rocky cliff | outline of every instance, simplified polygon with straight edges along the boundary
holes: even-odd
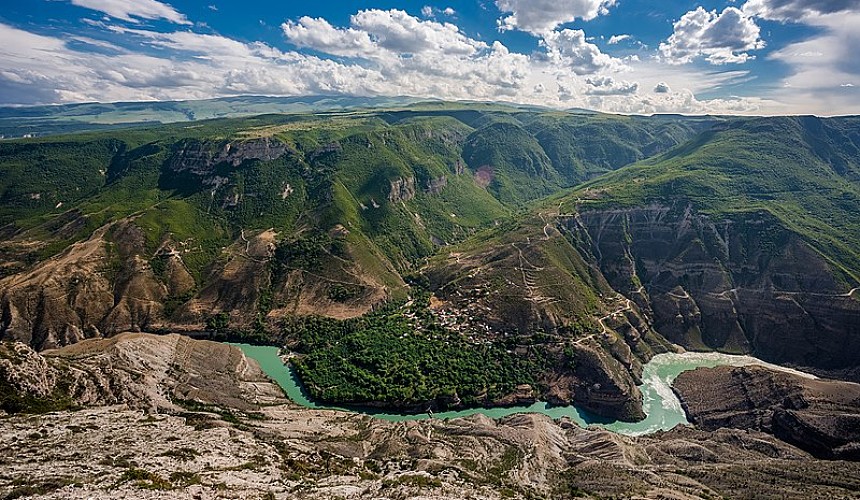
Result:
[[[596,413],[624,420],[642,419],[641,396],[637,387],[642,367],[655,353],[664,352],[673,348],[650,325],[649,321],[637,305],[614,291],[594,263],[585,259],[578,249],[576,241],[548,224],[536,233],[533,224],[527,223],[508,231],[491,245],[481,244],[453,250],[447,256],[433,261],[426,271],[437,300],[435,307],[449,323],[464,325],[492,338],[500,335],[509,336],[522,354],[536,348],[552,367],[541,382],[544,389],[540,397],[556,404],[576,403]]]
[[[381,307],[420,302],[422,310],[402,314],[439,319],[445,331],[539,367],[498,399],[505,402],[538,397],[557,403],[575,402],[610,417],[632,419],[642,416],[637,388],[642,363],[676,343],[692,349],[751,353],[762,358],[848,377],[860,377],[856,361],[860,346],[860,296],[855,289],[856,194],[849,182],[851,147],[826,155],[803,137],[781,141],[798,120],[731,120],[682,147],[563,193],[561,187],[668,148],[717,120],[688,121],[678,117],[622,119],[526,111],[508,112],[365,112],[336,117],[271,116],[205,124],[189,129],[130,130],[125,139],[83,137],[1,148],[11,156],[0,158],[4,187],[0,237],[0,336],[43,350],[127,331],[203,332],[282,340],[291,321],[314,314],[349,321]],[[736,142],[711,143],[729,130],[741,134],[746,128],[781,140],[742,143],[746,155],[735,159]],[[836,144],[857,126],[852,120],[831,120],[835,133],[820,136]],[[61,190],[80,193],[58,205],[39,195]],[[799,156],[803,161],[783,164],[776,177],[768,159]],[[62,168],[46,169],[39,161],[46,154],[62,159]],[[689,156],[704,146],[724,148],[720,155]],[[799,218],[784,212],[796,204],[808,213]],[[809,200],[799,187],[816,183]],[[101,151],[84,159],[69,152]],[[818,246],[810,238],[820,234],[829,238]],[[716,205],[733,192],[745,195]],[[533,202],[548,194],[553,201]]]
[[[24,341],[39,349],[52,348],[77,342],[84,339],[131,330],[139,330],[151,327],[161,315],[168,292],[167,288],[157,280],[147,260],[141,257],[143,250],[143,237],[139,228],[125,222],[100,228],[87,240],[73,244],[60,254],[39,264],[26,272],[0,280],[0,328],[4,338]]]
[[[204,175],[212,172],[214,166],[224,163],[237,167],[245,161],[251,160],[270,161],[281,157],[290,150],[287,145],[275,139],[265,137],[241,141],[224,141],[219,144],[196,140],[185,140],[177,144],[167,166],[169,170],[176,172],[188,171],[196,175]]]
[[[398,178],[390,182],[388,197],[389,202],[396,203],[408,201],[415,197],[416,192],[415,179],[414,177],[409,177],[407,178]]]
[[[715,218],[697,213],[688,205],[654,205],[635,208],[586,211],[579,217],[569,219],[565,224],[576,236],[583,250],[596,262],[612,287],[630,298],[653,319],[655,329],[669,340],[691,349],[717,349],[732,353],[751,353],[768,361],[835,371],[856,367],[857,354],[860,350],[860,302],[851,295],[842,272],[800,237],[784,228],[767,213],[751,213]]]
[[[822,458],[846,460],[860,460],[860,384],[825,380],[813,380],[789,373],[774,371],[759,367],[719,367],[682,373],[675,381],[674,386],[691,421],[698,427],[709,431],[727,427],[764,431]]]
[[[252,394],[280,397],[279,391],[256,387],[266,379],[255,363],[249,361],[237,350],[225,344],[194,340],[179,335],[157,336],[146,334],[124,333],[108,339],[85,340],[60,349],[37,353],[21,342],[0,344],[0,382],[2,398],[0,409],[13,413],[79,407],[124,404],[131,408],[159,410],[177,410],[176,401],[195,401],[201,404],[213,404],[248,410],[257,408],[247,402]]]

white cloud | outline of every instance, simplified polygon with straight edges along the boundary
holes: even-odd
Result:
[[[608,43],[608,44],[612,45],[617,44],[626,40],[631,40],[632,36],[628,34],[622,34],[620,35],[614,35],[609,38]]]
[[[287,23],[283,25],[285,36],[296,45],[333,55],[348,56],[361,60],[357,64],[376,72],[389,88],[386,93],[401,95],[405,94],[432,97],[480,98],[487,99],[511,97],[521,94],[530,77],[532,62],[528,55],[512,53],[499,41],[490,45],[466,36],[453,24],[415,18],[402,11],[365,10],[352,16],[350,28],[334,28],[323,20],[300,19],[298,23]]]
[[[590,95],[608,96],[611,95],[629,95],[634,94],[638,91],[639,85],[637,82],[617,81],[613,78],[608,76],[600,76],[598,77],[590,77],[586,78],[586,83],[588,87],[585,94]]]
[[[369,57],[377,52],[377,47],[366,32],[350,28],[346,29],[340,29],[333,27],[327,20],[320,18],[305,17],[300,18],[298,22],[289,21],[282,24],[282,29],[287,39],[298,47],[308,48],[331,55],[352,57],[359,56]]]
[[[559,31],[552,31],[545,34],[539,44],[546,49],[549,60],[555,64],[571,70],[578,75],[594,74],[599,71],[609,69],[621,69],[623,65],[622,61],[601,52],[597,46],[586,41],[585,33],[581,30],[564,29]]]
[[[697,99],[691,91],[686,89],[681,91],[662,94],[651,95],[636,99],[632,99],[627,96],[602,96],[594,95],[587,97],[586,106],[592,109],[600,109],[610,112],[633,114],[677,113],[688,114],[753,114],[760,113],[765,106],[770,105],[767,101],[756,98],[745,98],[713,99],[704,101]]]
[[[501,30],[515,29],[529,32],[538,35],[542,35],[554,29],[560,25],[571,22],[577,19],[589,20],[593,19],[599,15],[607,13],[609,8],[616,4],[616,0],[495,0],[496,5],[501,12],[511,14],[500,19],[499,26]]]
[[[372,10],[356,13],[347,26],[334,26],[324,19],[303,18],[283,24],[285,39],[303,50],[282,50],[261,42],[243,42],[224,36],[186,31],[165,32],[95,21],[88,25],[88,38],[45,36],[0,24],[0,95],[5,103],[33,104],[62,102],[195,99],[244,94],[269,95],[405,95],[428,98],[506,101],[549,106],[590,108],[603,111],[637,113],[664,112],[697,113],[751,112],[772,109],[773,103],[757,99],[698,100],[695,94],[747,76],[743,71],[702,72],[653,60],[613,59],[585,40],[583,31],[565,29],[544,34],[542,50],[529,54],[511,52],[503,43],[472,39],[454,25],[413,17],[401,11]],[[653,88],[661,82],[679,91],[660,94],[638,91]],[[122,50],[107,50],[113,42]],[[840,83],[858,80],[843,77]]]
[[[857,56],[860,51],[860,12],[855,13],[839,13],[806,17],[804,23],[816,28],[817,33],[808,39],[790,44],[772,53],[770,58],[783,62],[792,70],[783,81],[783,89],[777,92],[777,96],[789,105],[794,112],[802,113],[812,103],[822,109],[828,110],[829,114],[838,113],[860,113],[860,87],[844,87],[839,84],[860,80],[860,60]]]
[[[428,20],[421,20],[399,10],[386,11],[373,9],[362,11],[351,17],[351,27],[343,29],[334,27],[325,20],[320,18],[301,17],[298,22],[286,22],[281,26],[288,40],[297,46],[313,49],[330,55],[370,58],[386,57],[392,59],[403,54],[417,54],[433,52],[442,55],[471,55],[488,48],[487,44],[469,38],[460,32],[456,25]]]
[[[456,25],[452,24],[418,19],[400,10],[382,10],[373,9],[361,11],[350,18],[352,26],[371,35],[379,47],[399,53],[417,53],[427,51],[440,51],[444,54],[458,54],[469,55],[482,48],[486,48],[486,44],[469,38],[463,34]]]
[[[754,16],[769,20],[797,22],[810,19],[818,16],[843,12],[860,12],[860,3],[856,0],[748,0],[743,7],[743,11],[749,16]]]
[[[762,49],[766,43],[760,38],[760,29],[753,19],[737,8],[728,7],[720,13],[699,8],[685,13],[674,25],[674,31],[667,41],[660,44],[659,51],[672,64],[687,64],[699,57],[705,57],[707,61],[713,64],[742,63],[754,58],[748,51]]]
[[[455,9],[448,7],[441,9],[430,6],[424,6],[421,11],[422,15],[426,18],[434,17],[437,13],[448,17],[452,17],[456,15]]]
[[[8,102],[23,104],[92,101],[159,100],[192,99],[241,94],[298,95],[337,93],[360,95],[373,95],[384,92],[382,75],[357,66],[348,66],[317,58],[294,53],[285,53],[261,43],[246,44],[224,37],[186,32],[160,33],[144,30],[113,29],[137,43],[172,49],[169,57],[158,57],[136,53],[126,53],[109,55],[75,51],[60,39],[35,34],[0,24],[0,43],[4,48],[4,57],[0,59],[0,93]]]
[[[131,22],[137,22],[141,19],[152,20],[163,19],[178,24],[191,24],[183,13],[179,12],[169,5],[155,0],[70,0],[72,4],[78,6],[102,12],[113,18]]]
[[[664,82],[660,82],[655,85],[654,90],[653,88],[654,93],[663,94],[672,92],[668,84]]]

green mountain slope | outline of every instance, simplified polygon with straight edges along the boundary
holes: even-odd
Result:
[[[414,409],[469,404],[515,404],[541,399],[563,404],[575,401],[600,414],[631,420],[642,415],[636,387],[642,363],[676,343],[691,348],[751,352],[768,359],[852,376],[860,346],[860,303],[852,293],[858,274],[858,119],[629,117],[566,113],[483,104],[420,103],[396,108],[236,118],[0,142],[0,338],[23,340],[40,349],[130,330],[167,331],[286,344],[300,354],[297,364],[312,393],[322,399]],[[430,377],[398,369],[416,365],[457,375]]]
[[[655,329],[671,340],[689,348],[751,353],[773,361],[856,374],[856,357],[860,349],[860,303],[856,288],[860,283],[860,264],[857,243],[860,233],[857,174],[859,121],[855,117],[826,119],[800,117],[741,119],[719,125],[671,151],[598,178],[546,204],[546,213],[576,214],[575,218],[559,216],[559,224],[576,234],[582,250],[589,253],[613,287],[638,303],[653,320]]]
[[[587,204],[625,206],[640,205],[653,202],[674,203],[689,201],[701,212],[719,216],[740,212],[768,212],[778,219],[786,228],[800,235],[846,273],[851,282],[860,281],[856,271],[860,266],[860,250],[854,242],[860,241],[860,226],[857,222],[857,208],[860,204],[860,120],[853,118],[822,119],[811,117],[786,117],[743,120],[711,130],[680,147],[587,184],[578,196],[595,199]]]

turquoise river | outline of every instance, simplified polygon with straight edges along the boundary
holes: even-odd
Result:
[[[679,400],[671,388],[671,384],[680,373],[702,367],[759,365],[782,371],[787,371],[810,378],[814,376],[786,368],[766,363],[753,357],[728,355],[719,353],[687,353],[678,354],[673,353],[657,355],[643,367],[642,383],[639,387],[643,395],[643,407],[647,417],[639,422],[631,423],[601,419],[573,406],[552,406],[540,401],[530,406],[521,406],[498,408],[476,408],[435,413],[432,418],[449,419],[481,413],[495,419],[518,413],[543,413],[555,419],[567,417],[583,426],[596,425],[615,432],[628,435],[640,435],[668,429],[688,422]],[[418,420],[430,418],[427,414],[408,414],[386,413],[375,410],[336,407],[318,404],[309,399],[293,369],[282,361],[277,347],[255,346],[244,344],[233,344],[242,349],[246,356],[255,359],[264,372],[277,383],[293,401],[308,408],[327,409],[366,413],[374,417],[393,421]]]

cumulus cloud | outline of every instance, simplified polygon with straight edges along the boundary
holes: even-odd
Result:
[[[592,74],[605,69],[620,69],[623,65],[622,61],[600,51],[597,46],[587,41],[585,34],[582,30],[575,30],[565,29],[558,31],[552,31],[545,34],[540,42],[541,46],[545,48],[549,60],[555,64],[571,70],[578,75]]]
[[[626,40],[631,40],[632,36],[628,34],[621,34],[619,35],[614,35],[609,38],[608,43],[608,44],[612,45],[620,43]]]
[[[627,96],[611,95],[607,96],[593,95],[587,97],[586,106],[592,109],[600,109],[610,112],[633,114],[679,113],[684,114],[753,114],[761,112],[762,108],[770,103],[758,98],[737,98],[700,100],[690,91],[686,89],[678,92],[645,96],[637,99],[632,99]]]
[[[444,54],[456,54],[469,55],[488,46],[483,42],[477,41],[465,36],[455,24],[420,20],[400,10],[382,10],[372,9],[363,11],[351,17],[351,25],[375,38],[375,44],[385,49],[400,53],[416,53],[430,51],[440,51]]]
[[[532,61],[529,56],[510,52],[504,45],[497,41],[491,44],[469,38],[454,24],[419,19],[399,10],[373,10],[359,11],[351,18],[349,28],[335,28],[323,19],[302,18],[297,22],[287,22],[282,26],[286,38],[295,45],[331,55],[351,57],[360,60],[353,64],[378,74],[388,94],[449,98],[481,98],[488,99],[512,97],[523,93],[532,72]]]
[[[676,88],[700,91],[731,78],[727,73],[709,74],[655,61],[621,61],[602,53],[577,30],[561,30],[544,33],[541,50],[528,54],[514,52],[498,41],[482,41],[469,37],[454,25],[412,16],[399,10],[369,10],[356,13],[345,27],[333,25],[324,19],[304,17],[282,25],[285,40],[300,49],[283,50],[263,42],[246,42],[215,34],[187,30],[169,31],[99,21],[88,24],[88,40],[70,35],[40,35],[0,23],[0,43],[5,57],[0,58],[0,95],[6,103],[28,104],[61,102],[195,99],[244,94],[269,95],[390,95],[500,101],[623,112],[728,112],[726,108],[751,110],[762,103],[750,100],[698,101],[692,91],[682,90],[665,96],[638,92],[664,80]]]
[[[58,102],[195,99],[248,93],[278,95],[299,95],[337,93],[372,95],[383,91],[383,75],[354,65],[348,66],[315,57],[283,52],[259,42],[247,44],[224,37],[186,32],[161,33],[145,30],[130,30],[119,27],[111,27],[125,38],[138,44],[169,48],[173,51],[168,58],[137,53],[103,54],[75,51],[65,41],[0,24],[0,42],[4,47],[4,57],[0,59],[0,89],[12,86],[30,86],[31,94],[17,104],[32,104]],[[35,90],[50,89],[51,96]]]
[[[152,20],[163,19],[178,24],[191,24],[185,16],[169,5],[155,0],[70,0],[72,4],[78,6],[102,12],[113,18],[131,22],[137,22],[141,19]]]
[[[672,92],[668,84],[664,82],[659,82],[659,83],[655,85],[654,90],[653,88],[654,93],[663,94]]]
[[[455,15],[456,13],[455,9],[448,7],[441,9],[435,7],[429,6],[424,6],[421,11],[422,15],[428,18],[433,17],[439,13],[445,16],[451,17]]]
[[[515,29],[529,32],[537,35],[541,35],[556,28],[560,25],[571,22],[577,19],[590,20],[600,15],[608,13],[608,9],[616,4],[616,0],[495,0],[495,4],[501,12],[511,14],[499,19],[499,26],[501,30]]]
[[[844,12],[860,12],[860,4],[855,0],[748,0],[742,10],[749,16],[754,16],[770,20],[796,22],[822,15]]]
[[[282,28],[287,39],[299,47],[305,47],[332,55],[370,57],[375,55],[416,54],[434,52],[444,55],[470,55],[480,50],[488,48],[486,43],[474,40],[466,36],[453,24],[419,19],[399,10],[379,10],[373,9],[361,11],[351,17],[351,26],[345,29],[335,28],[324,19],[319,18],[301,17],[298,22],[289,21],[283,24]]]
[[[598,77],[592,77],[586,78],[586,83],[588,87],[586,91],[586,95],[599,95],[603,96],[616,95],[628,95],[635,94],[638,90],[639,86],[638,82],[618,81],[611,77],[607,76],[602,76]]]
[[[754,58],[748,51],[762,49],[766,43],[760,38],[760,29],[753,19],[737,8],[728,7],[721,13],[715,11],[707,11],[701,7],[686,13],[674,24],[674,31],[667,41],[660,44],[659,49],[662,55],[672,64],[687,64],[699,57],[705,57],[711,64],[742,63]]]
[[[358,56],[369,56],[376,52],[377,48],[367,32],[350,28],[344,29],[337,29],[324,19],[304,16],[296,22],[290,21],[283,23],[281,27],[287,39],[298,47],[308,48],[332,55],[349,57]]]

